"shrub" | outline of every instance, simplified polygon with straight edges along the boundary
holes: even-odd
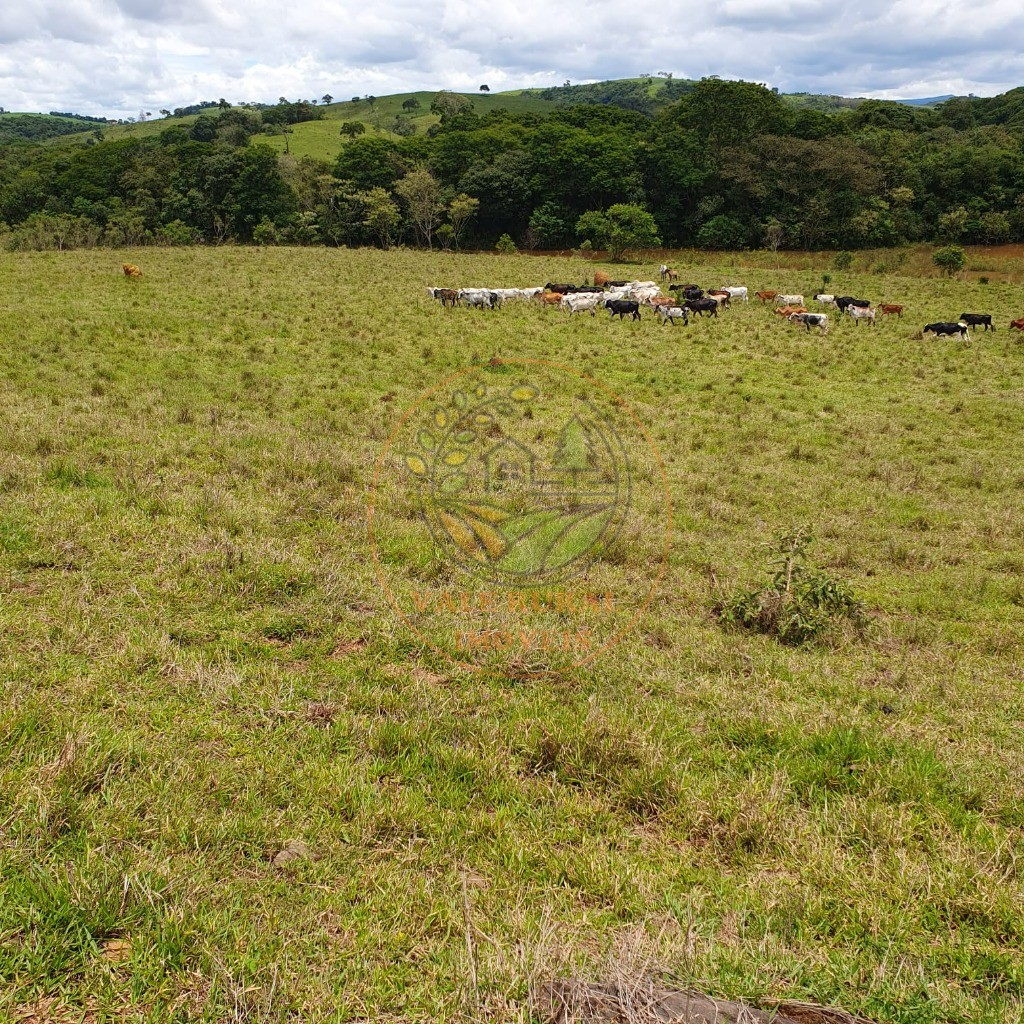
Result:
[[[506,255],[510,255],[518,253],[518,249],[512,238],[508,233],[504,233],[498,239],[495,245],[495,250],[500,253]]]
[[[157,232],[157,239],[162,244],[174,246],[186,246],[195,244],[202,240],[197,231],[179,219],[177,219],[159,228]]]
[[[253,230],[253,242],[257,245],[275,245],[280,243],[280,235],[275,223],[265,216]]]
[[[957,245],[947,245],[935,251],[932,256],[933,263],[941,269],[945,275],[952,277],[964,268],[966,261],[966,255],[964,249]]]
[[[836,253],[833,262],[834,269],[841,271],[849,270],[853,263],[853,256],[851,252],[845,250]]]
[[[813,539],[807,529],[798,529],[777,539],[770,565],[770,581],[760,589],[740,593],[719,603],[714,610],[722,622],[772,636],[788,645],[802,645],[822,638],[844,623],[851,625],[860,633],[868,623],[864,606],[847,584],[807,565],[807,552]]]

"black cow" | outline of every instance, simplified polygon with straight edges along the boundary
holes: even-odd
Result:
[[[546,291],[553,292],[561,294],[565,294],[573,290],[574,286],[570,284],[549,283],[544,286]]]
[[[602,293],[604,289],[598,286],[592,286],[582,285],[580,286],[568,286],[567,293],[573,294],[592,293]]]
[[[841,313],[845,313],[848,306],[852,305],[863,308],[869,308],[871,304],[869,300],[857,299],[851,296],[836,296],[835,303]]]
[[[611,288],[615,288],[624,287],[630,283],[627,281],[623,280],[621,281],[610,281],[606,282],[607,287]]]
[[[943,336],[952,336],[957,335],[968,341],[968,325],[963,323],[939,322],[925,325],[922,332],[923,334],[932,333],[938,337]]]
[[[986,330],[995,330],[992,320],[992,316],[989,314],[965,313],[961,314],[959,320],[966,323],[970,326],[978,327],[981,326]]]
[[[703,317],[704,313],[709,313],[714,317],[718,316],[719,303],[711,298],[700,298],[695,300],[687,300],[684,304],[690,311]]]
[[[693,301],[697,301],[704,297],[704,292],[699,286],[692,284],[683,286],[683,293],[686,300]]]
[[[639,302],[630,300],[606,300],[604,304],[611,312],[611,319],[618,315],[622,320],[626,314],[632,314],[632,320],[640,320]]]

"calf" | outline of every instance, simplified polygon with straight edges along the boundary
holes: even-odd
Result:
[[[552,305],[559,305],[563,297],[563,293],[548,291],[544,291],[538,296],[543,304]]]
[[[803,313],[792,313],[787,318],[790,322],[803,323],[808,334],[812,326],[820,328],[822,334],[827,334],[829,329],[829,318],[827,314],[812,313],[807,312]]]
[[[833,294],[829,294],[821,293],[814,296],[815,301],[822,305],[833,306],[836,304],[836,296]]]
[[[684,307],[676,305],[661,305],[657,307],[658,314],[661,318],[663,327],[667,323],[671,323],[674,328],[675,320],[681,319],[685,326],[688,325],[688,310]]]
[[[754,294],[760,301],[765,302],[772,301],[776,299],[778,293],[774,291],[759,291]]]
[[[897,315],[898,318],[902,319],[903,306],[898,304],[882,304],[878,307],[883,315]]]
[[[951,336],[957,335],[965,340],[969,340],[968,324],[962,322],[958,323],[944,322],[939,322],[931,324],[925,325],[922,330],[922,334],[933,333],[936,337]]]
[[[1010,322],[1009,328],[1024,332],[1024,318],[1020,318]]]
[[[991,314],[962,313],[959,320],[968,324],[967,326],[982,327],[986,330],[995,330],[992,320]]]
[[[443,307],[448,306],[454,307],[458,303],[459,299],[458,293],[455,289],[443,288],[439,288],[435,290],[435,298],[439,299]]]
[[[604,307],[610,310],[612,319],[617,316],[624,320],[625,315],[630,314],[633,320],[640,320],[639,303],[634,300],[605,300]]]
[[[708,297],[714,299],[723,308],[729,306],[731,297],[728,292],[721,290],[712,290],[707,293]]]

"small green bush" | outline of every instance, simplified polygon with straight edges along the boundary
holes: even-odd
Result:
[[[495,245],[495,250],[504,255],[512,255],[518,253],[518,249],[512,238],[508,233],[504,233],[498,239]]]
[[[952,277],[963,269],[966,263],[966,255],[964,249],[957,245],[947,245],[935,251],[932,256],[933,263],[937,266],[948,276]]]
[[[715,609],[720,621],[774,637],[784,644],[797,646],[821,639],[845,622],[861,633],[867,626],[866,608],[846,583],[832,578],[825,572],[811,568],[807,563],[807,552],[814,538],[806,529],[798,529],[777,539],[770,565],[771,578],[766,586],[756,590],[740,593],[719,603]]]
[[[837,252],[833,260],[833,268],[840,271],[849,270],[853,263],[853,256],[851,252],[845,250]]]

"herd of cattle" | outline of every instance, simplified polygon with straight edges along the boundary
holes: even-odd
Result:
[[[597,271],[592,286],[549,282],[542,287],[520,288],[428,288],[429,294],[444,305],[494,309],[511,300],[536,301],[544,305],[557,306],[571,315],[588,311],[593,317],[600,308],[608,310],[612,318],[641,320],[641,307],[648,307],[660,317],[662,325],[680,320],[687,325],[691,316],[715,316],[734,301],[748,302],[748,289],[743,286],[728,286],[705,291],[696,284],[668,284],[669,295],[662,294],[660,285],[654,281],[611,280],[605,272]],[[754,297],[773,306],[774,312],[790,322],[803,325],[806,331],[816,328],[823,334],[828,334],[830,319],[826,312],[810,312],[802,294],[789,294],[766,290],[755,292]],[[902,317],[904,306],[893,303],[882,303],[875,308],[868,299],[821,293],[812,297],[819,307],[833,308],[859,326],[862,320],[874,326],[877,314]],[[924,325],[921,335],[956,336],[969,341],[969,327],[995,331],[991,314],[962,312],[956,321],[941,321]],[[659,269],[661,281],[678,281],[678,272],[663,264]],[[1010,327],[1024,332],[1024,317],[1010,322]]]

